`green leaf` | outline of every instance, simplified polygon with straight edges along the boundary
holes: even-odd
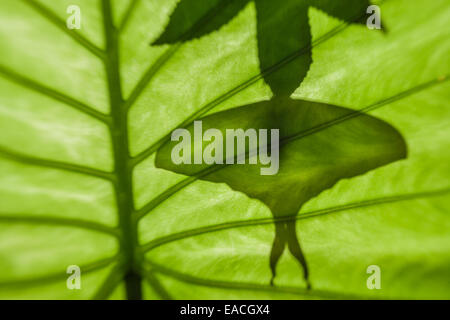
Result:
[[[209,15],[209,6],[189,7],[191,1],[83,0],[5,0],[0,3],[0,230],[0,298],[116,299],[205,298],[209,299],[426,298],[449,299],[450,231],[449,203],[450,177],[448,82],[450,41],[447,25],[450,7],[447,0],[387,0],[380,3],[382,20],[388,32],[371,31],[362,24],[351,23],[354,11],[327,5],[329,1],[294,1],[299,7],[279,6],[277,1],[233,1],[230,7]],[[252,174],[259,166],[228,166],[206,176],[188,167],[175,168],[167,158],[172,130],[187,127],[200,118],[206,128],[279,127],[283,137],[300,136],[281,147],[279,176]],[[309,290],[294,245],[283,251],[274,268],[270,258],[275,239],[287,234],[296,237],[308,270]],[[73,4],[80,6],[83,24],[80,30],[66,29],[67,7]],[[81,267],[81,290],[69,290],[66,286],[68,265]],[[366,285],[368,265],[381,267],[381,290],[369,290]],[[181,24],[172,22],[182,9],[194,18]],[[195,24],[202,30],[179,42],[175,41]],[[296,34],[288,25],[305,26]],[[295,42],[283,42],[289,34]],[[280,12],[268,18],[267,11]],[[278,117],[269,116],[276,109]]]

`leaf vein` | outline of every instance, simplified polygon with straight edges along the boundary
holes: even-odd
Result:
[[[105,55],[104,51],[87,39],[75,31],[68,29],[64,21],[63,21],[51,11],[43,5],[38,3],[34,0],[22,0],[32,8],[56,26],[62,31],[69,36],[78,43],[93,54],[101,59],[105,59]]]
[[[176,233],[155,239],[141,246],[140,248],[142,252],[147,252],[165,244],[191,237],[208,233],[220,231],[235,228],[271,224],[279,222],[284,222],[301,220],[339,212],[361,208],[409,200],[424,198],[441,196],[450,192],[450,187],[433,191],[399,195],[387,197],[383,197],[350,203],[342,205],[306,212],[284,217],[274,218],[266,218],[247,220],[240,220],[202,227]]]
[[[69,163],[65,163],[57,161],[49,160],[26,155],[6,148],[0,145],[0,156],[21,163],[36,166],[46,167],[56,169],[62,170],[70,172],[82,174],[90,176],[104,179],[110,181],[115,182],[115,178],[112,173],[92,168]]]
[[[92,297],[92,300],[104,300],[108,298],[113,292],[123,279],[125,271],[124,265],[119,262],[119,263],[114,266],[111,270],[108,275]]]
[[[0,213],[0,223],[10,223],[31,224],[35,224],[54,225],[72,227],[95,231],[112,235],[116,237],[120,237],[120,231],[116,228],[110,227],[103,224],[85,220],[65,218],[61,218],[50,216],[41,216],[43,215],[36,216],[28,214],[10,214]]]
[[[123,31],[126,27],[131,18],[132,14],[136,7],[137,6],[138,0],[132,0],[132,1],[129,5],[121,21],[118,30],[119,28],[119,32]]]

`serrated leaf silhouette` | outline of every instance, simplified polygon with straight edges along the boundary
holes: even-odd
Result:
[[[311,49],[311,33],[308,16],[308,8],[314,7],[342,20],[351,23],[365,22],[364,18],[367,8],[370,4],[370,0],[346,0],[342,1],[326,0],[286,0],[280,2],[269,0],[182,0],[172,14],[168,26],[158,39],[153,42],[154,45],[171,44],[181,41],[186,41],[201,37],[218,29],[234,17],[249,3],[254,3],[257,14],[257,34],[260,68],[262,72],[293,56],[297,56],[296,60],[278,70],[276,73],[269,73],[264,75],[265,82],[269,85],[275,96],[289,96],[300,84],[306,75],[312,62]]]

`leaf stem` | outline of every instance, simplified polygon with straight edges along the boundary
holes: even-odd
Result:
[[[123,100],[120,80],[119,61],[118,35],[119,33],[113,23],[110,0],[102,0],[102,5],[105,35],[106,41],[106,52],[105,65],[109,90],[109,94],[111,110],[112,123],[110,131],[114,157],[114,172],[116,176],[115,191],[117,205],[119,218],[119,224],[122,234],[122,238],[120,244],[120,250],[125,268],[125,282],[128,299],[141,299],[142,295],[140,268],[140,263],[135,252],[138,243],[137,238],[137,227],[131,218],[131,214],[134,210],[131,174],[130,158],[129,153],[127,124],[128,122],[128,113]]]

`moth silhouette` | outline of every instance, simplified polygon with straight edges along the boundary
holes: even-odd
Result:
[[[271,250],[269,264],[272,272],[271,285],[275,278],[277,264],[286,247],[302,267],[307,288],[311,288],[307,262],[297,236],[295,218],[303,204],[342,179],[357,176],[376,168],[406,157],[406,145],[401,135],[387,123],[368,115],[334,105],[291,99],[290,96],[305,78],[311,63],[311,36],[308,18],[308,7],[313,6],[347,22],[362,22],[369,2],[365,0],[287,0],[283,1],[261,0],[181,0],[174,12],[166,29],[154,44],[164,44],[190,40],[207,34],[216,30],[231,19],[250,2],[254,2],[257,13],[257,33],[260,68],[266,82],[273,92],[273,98],[269,101],[260,102],[213,114],[202,119],[204,132],[210,128],[220,129],[224,137],[226,129],[280,129],[279,172],[274,176],[260,174],[261,165],[241,164],[236,165],[174,164],[171,159],[171,151],[178,142],[169,141],[158,150],[155,163],[157,167],[209,181],[228,184],[231,188],[261,201],[269,207],[275,219],[275,236]],[[278,63],[294,56],[284,67]],[[193,125],[185,128],[193,134]],[[247,146],[246,153],[251,153]]]
[[[217,113],[201,119],[204,131],[213,128],[219,129],[224,137],[228,128],[257,129],[280,129],[279,160],[279,172],[275,175],[261,175],[260,168],[268,166],[259,164],[237,164],[231,165],[209,164],[174,164],[171,159],[172,150],[180,141],[169,141],[159,149],[156,158],[156,166],[171,171],[209,181],[226,183],[233,189],[244,193],[250,197],[258,199],[267,205],[275,218],[275,236],[270,257],[270,265],[272,272],[272,282],[276,274],[276,265],[286,246],[303,268],[304,277],[308,285],[308,267],[297,237],[295,217],[303,204],[323,191],[331,187],[341,179],[354,177],[376,168],[406,157],[406,145],[400,134],[391,126],[385,122],[368,115],[349,109],[331,105],[287,98],[278,98]],[[186,128],[194,137],[194,129],[192,125]],[[191,154],[194,154],[194,139],[191,143]],[[247,143],[246,154],[250,154],[255,150],[250,150]],[[203,141],[203,149],[211,143]]]

